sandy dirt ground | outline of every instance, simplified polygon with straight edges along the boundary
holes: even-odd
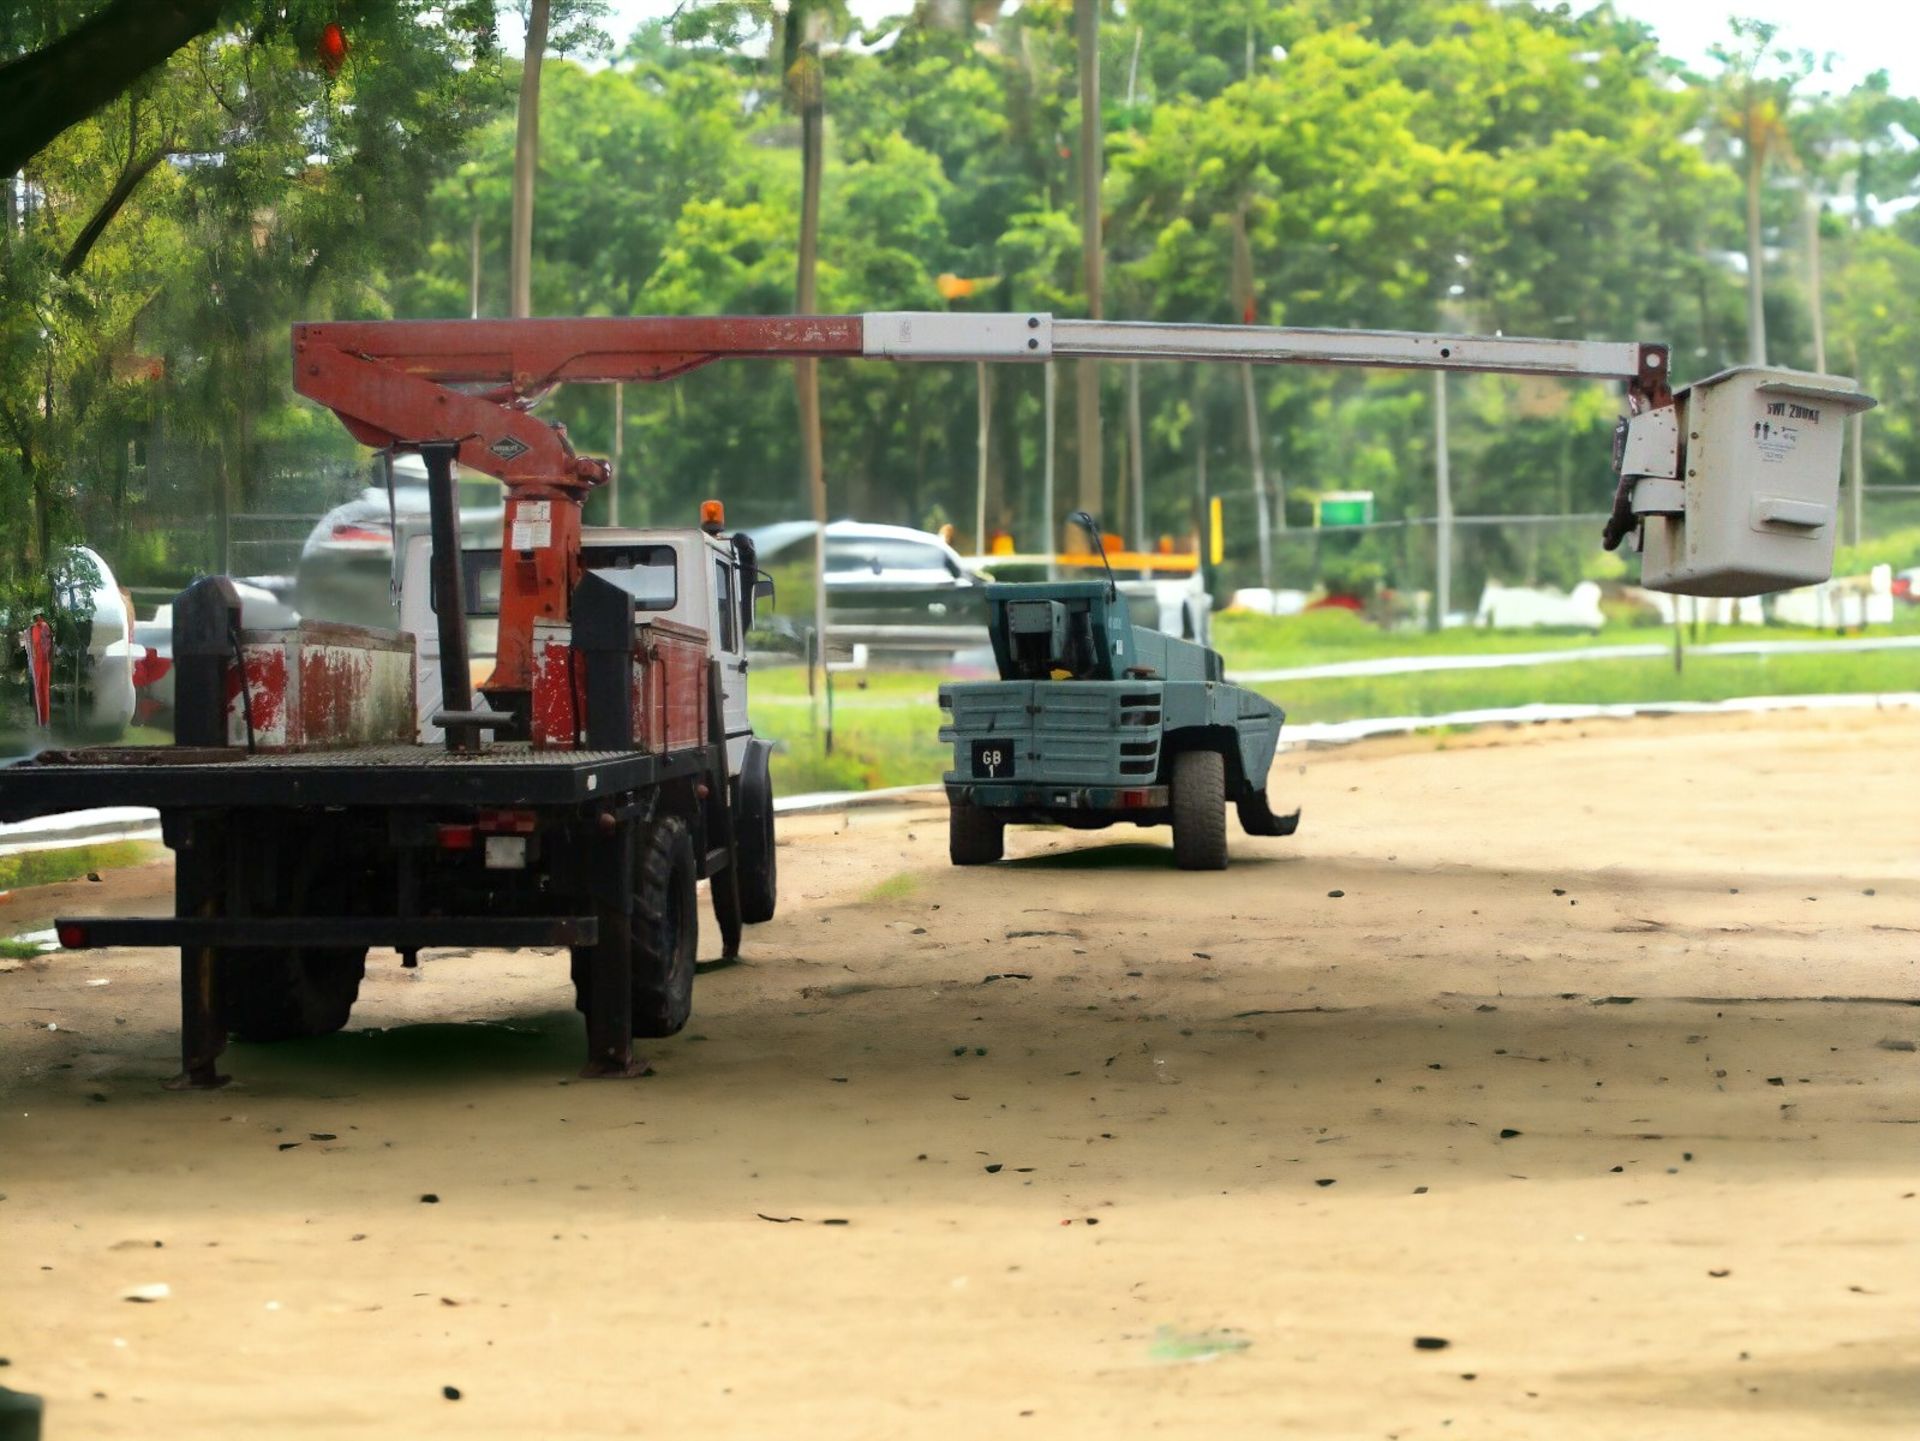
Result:
[[[727,1436],[1889,1437],[1920,1428],[1920,814],[1920,721],[1866,713],[1547,726],[1292,754],[1274,772],[1275,803],[1307,808],[1296,838],[1236,842],[1227,874],[1174,871],[1161,832],[1014,832],[1007,865],[951,870],[942,809],[905,807],[782,822],[782,916],[750,933],[745,962],[702,974],[689,1033],[651,1047],[651,1078],[587,1083],[561,957],[436,953],[411,974],[377,953],[350,1032],[294,1046],[232,1048],[228,1090],[172,1095],[174,968],[157,951],[68,956],[0,973],[0,1382],[48,1397],[50,1437]],[[18,931],[64,909],[135,913],[165,902],[165,865],[13,898],[3,924]],[[131,1304],[121,1292],[158,1282],[166,1300]]]

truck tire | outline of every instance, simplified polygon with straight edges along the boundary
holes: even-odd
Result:
[[[636,1038],[666,1037],[680,1032],[690,1016],[698,943],[697,869],[690,834],[683,820],[668,815],[641,829],[636,838],[637,871],[631,920],[633,1033]]]
[[[1172,780],[1173,837],[1176,866],[1189,870],[1221,870],[1228,866],[1225,801],[1225,758],[1216,751],[1190,750],[1175,755]]]
[[[238,947],[221,949],[216,955],[216,996],[221,1017],[229,1032],[239,1041],[266,1043],[331,1034],[345,1027],[364,975],[366,947],[298,948]]]
[[[738,803],[736,813],[736,837],[741,918],[747,924],[765,923],[774,917],[777,905],[777,860],[775,838],[774,795],[769,766],[770,747],[764,741],[751,740],[738,783]]]
[[[690,1016],[698,937],[697,875],[690,833],[683,820],[669,816],[639,827],[634,838],[635,865],[633,908],[629,915],[632,1033],[635,1038],[669,1037],[683,1028]],[[586,1016],[591,1004],[592,947],[573,947],[571,967],[577,1009]]]
[[[950,861],[955,866],[969,866],[997,862],[1003,858],[1005,822],[988,812],[966,803],[955,801],[950,806]]]

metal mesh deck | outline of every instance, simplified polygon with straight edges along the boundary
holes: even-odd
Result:
[[[510,767],[569,768],[602,766],[635,759],[639,752],[604,750],[537,750],[525,743],[502,743],[476,753],[453,754],[440,745],[396,744],[321,751],[263,752],[248,754],[236,746],[230,754],[211,755],[206,750],[190,749],[175,757],[169,755],[170,747],[154,747],[134,761],[123,751],[86,758],[85,752],[71,753],[71,758],[29,762],[33,771],[92,771],[104,768],[162,771],[197,768],[225,772],[266,770],[415,769],[464,769]]]
[[[524,743],[505,743],[474,754],[453,754],[438,746],[390,744],[329,751],[262,754],[182,748],[177,757],[165,758],[165,747],[131,761],[125,752],[80,753],[0,767],[0,821],[108,804],[147,805],[166,811],[251,807],[397,807],[445,805],[576,805],[706,772],[713,753],[704,746],[658,756],[640,751],[602,750],[576,751],[536,750]]]

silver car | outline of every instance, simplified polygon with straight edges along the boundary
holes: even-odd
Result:
[[[987,645],[984,582],[968,571],[958,554],[936,534],[905,527],[840,520],[826,525],[826,594],[831,645],[841,649],[864,644],[872,653],[947,655]],[[817,526],[812,521],[790,521],[749,530],[761,570],[776,572],[788,566],[811,574]],[[786,613],[791,617],[807,611],[811,599],[795,594],[791,580],[784,592]]]
[[[424,462],[418,456],[406,455],[394,458],[392,499],[384,485],[376,483],[321,517],[303,546],[294,589],[294,609],[308,618],[389,628],[398,625],[392,590],[394,524],[426,523],[430,510]],[[498,545],[504,520],[504,504],[501,484],[491,477],[456,470],[462,546]]]

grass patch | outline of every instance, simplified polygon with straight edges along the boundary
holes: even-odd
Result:
[[[917,890],[919,882],[917,876],[909,872],[901,872],[886,878],[869,889],[862,898],[865,902],[880,903],[904,900]]]
[[[157,842],[117,841],[0,856],[0,891],[85,878],[88,874],[142,865],[166,855],[166,848]]]
[[[1283,705],[1292,723],[1325,722],[1399,715],[1424,715],[1531,704],[1612,704],[1677,700],[1707,702],[1749,696],[1920,690],[1920,655],[1899,652],[1693,657],[1677,675],[1669,658],[1627,658],[1486,671],[1427,672],[1393,676],[1343,677],[1262,685],[1254,688]]]
[[[1441,631],[1384,631],[1348,611],[1328,610],[1283,618],[1230,612],[1214,617],[1214,643],[1226,659],[1229,672],[1302,666],[1392,656],[1509,654],[1671,641],[1671,625],[1610,623],[1598,632],[1570,630],[1488,631],[1464,627]],[[1785,625],[1752,626],[1706,625],[1687,627],[1686,644],[1831,638],[1831,632]],[[1901,607],[1892,625],[1873,627],[1873,634],[1920,634],[1920,607]]]
[[[938,780],[949,763],[949,750],[936,739],[941,716],[934,698],[941,676],[930,672],[872,673],[863,684],[843,676],[834,683],[834,754],[825,754],[823,733],[816,730],[803,667],[770,668],[753,673],[750,707],[755,732],[778,743],[771,764],[776,795],[790,795],[816,791],[866,790]]]
[[[1292,724],[1510,707],[1534,703],[1605,704],[1680,700],[1704,702],[1759,695],[1799,695],[1920,690],[1920,651],[1879,651],[1760,656],[1687,656],[1677,675],[1670,657],[1605,659],[1490,670],[1447,671],[1271,683],[1255,688],[1284,706]],[[934,698],[941,677],[928,672],[874,673],[863,690],[842,682],[836,697],[836,754],[827,757],[809,721],[804,672],[756,672],[753,714],[756,730],[786,742],[774,757],[775,791],[855,790],[938,781],[951,762],[948,750],[935,739],[941,716]],[[1525,641],[1512,649],[1545,649],[1542,636],[1496,638]],[[1626,634],[1644,640],[1667,632],[1638,630]],[[1791,632],[1769,627],[1764,638],[1783,638]],[[1720,639],[1736,628],[1715,628]]]
[[[11,960],[25,960],[37,958],[47,953],[39,943],[7,938],[0,938],[0,959]]]

